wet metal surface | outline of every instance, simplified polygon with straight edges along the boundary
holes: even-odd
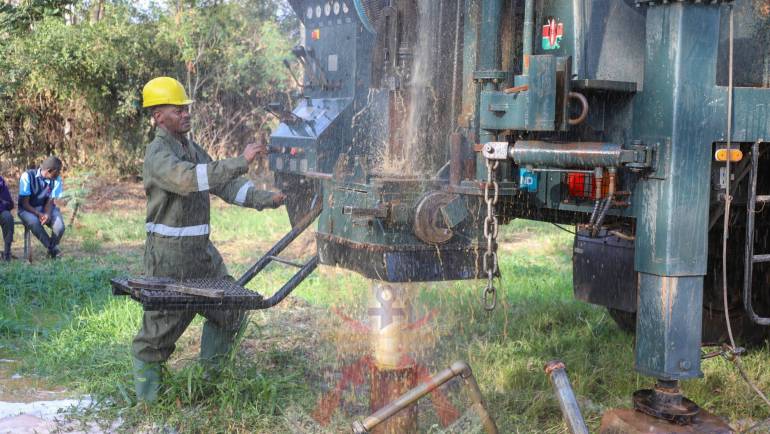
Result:
[[[620,409],[614,409],[604,413],[598,434],[701,434],[705,433],[714,434],[730,434],[735,433],[726,423],[717,417],[703,410],[696,416],[692,424],[686,426],[674,424],[664,420],[654,418],[634,410]]]
[[[636,333],[636,370],[642,374],[665,380],[675,380],[695,378],[702,376],[700,352],[702,317],[703,276],[668,277],[639,273],[639,292]]]
[[[510,155],[517,164],[525,166],[542,167],[571,168],[592,169],[596,167],[619,167],[628,159],[632,158],[632,152],[624,151],[620,145],[610,143],[588,142],[554,143],[539,141],[517,141],[511,149]]]
[[[472,279],[481,277],[481,253],[477,247],[445,244],[438,250],[435,246],[423,245],[383,245],[358,243],[332,236],[318,233],[316,239],[322,264],[338,266],[355,271],[369,278],[392,282],[416,282]]]

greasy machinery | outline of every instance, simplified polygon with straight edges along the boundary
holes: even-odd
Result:
[[[730,332],[748,342],[763,337],[770,322],[770,175],[770,158],[770,0],[288,0],[304,25],[303,42],[291,51],[297,61],[284,63],[296,78],[296,64],[304,73],[293,105],[276,103],[267,107],[282,121],[271,137],[270,165],[278,187],[286,192],[292,229],[236,282],[203,280],[180,282],[146,279],[113,279],[115,293],[131,295],[149,309],[228,308],[266,309],[282,301],[319,263],[350,269],[375,280],[370,314],[375,344],[371,407],[375,414],[354,426],[361,433],[395,415],[396,422],[378,432],[411,432],[416,429],[414,410],[398,411],[453,376],[465,378],[488,433],[497,430],[479,395],[469,367],[456,365],[416,390],[415,366],[404,363],[398,340],[408,306],[402,283],[483,278],[482,300],[487,310],[496,307],[495,279],[499,274],[496,238],[499,226],[517,217],[575,226],[573,281],[577,299],[606,307],[619,326],[636,332],[635,369],[656,380],[653,387],[633,393],[634,411],[614,410],[605,414],[601,432],[668,432],[669,421],[680,425],[676,432],[729,432],[729,427],[682,395],[678,382],[701,376],[701,344],[724,342]],[[298,267],[298,272],[269,299],[243,287],[272,261]],[[317,219],[317,254],[303,265],[277,257],[282,250]],[[585,431],[560,363],[546,367],[573,432]]]
[[[305,73],[294,107],[271,106],[282,122],[272,135],[271,144],[291,151],[271,155],[270,164],[280,188],[302,194],[288,205],[293,223],[315,206],[322,207],[316,236],[321,264],[342,266],[384,283],[486,278],[483,299],[488,308],[494,308],[498,226],[518,217],[574,225],[574,288],[577,299],[605,306],[622,327],[636,331],[636,371],[656,379],[655,387],[634,394],[634,408],[652,417],[691,425],[694,432],[707,415],[679,393],[678,381],[700,376],[701,343],[724,341],[726,308],[735,333],[748,339],[762,334],[770,322],[768,225],[770,177],[758,167],[770,163],[764,138],[770,138],[770,3],[760,0],[660,1],[650,0],[290,0],[304,26],[303,43],[292,51]],[[642,429],[623,415],[616,416],[626,430]]]

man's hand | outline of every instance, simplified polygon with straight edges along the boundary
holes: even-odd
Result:
[[[41,213],[37,215],[42,225],[45,225],[49,220],[49,215],[45,213]]]
[[[243,155],[246,160],[250,164],[254,162],[258,155],[267,155],[267,147],[263,144],[252,143],[247,145],[244,151]]]
[[[284,204],[286,200],[286,195],[282,193],[276,193],[272,195],[272,200],[273,208],[277,208]]]

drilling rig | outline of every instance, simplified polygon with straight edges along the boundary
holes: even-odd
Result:
[[[636,332],[635,369],[654,380],[654,386],[634,393],[634,407],[646,416],[695,425],[707,419],[695,403],[682,396],[678,382],[701,376],[701,344],[726,340],[725,309],[735,334],[748,340],[763,336],[770,321],[768,256],[770,177],[758,168],[770,163],[765,138],[770,137],[770,25],[767,2],[753,0],[711,1],[597,0],[292,0],[291,4],[304,26],[303,43],[293,51],[305,71],[296,107],[281,110],[283,121],[272,137],[272,144],[301,150],[295,154],[272,154],[269,162],[281,189],[318,193],[322,203],[316,236],[321,264],[344,267],[385,283],[486,278],[485,307],[494,308],[498,226],[517,218],[575,225],[573,272],[575,298],[606,307],[619,326]],[[298,216],[308,212],[309,201],[296,198],[289,211]]]
[[[770,2],[756,0],[288,0],[302,23],[302,43],[292,50],[294,60],[285,62],[300,89],[291,105],[273,104],[268,108],[282,121],[272,134],[269,162],[278,186],[290,198],[287,207],[294,230],[236,283],[243,286],[301,231],[317,220],[317,255],[270,300],[256,300],[251,308],[268,308],[283,299],[318,263],[350,269],[376,281],[378,306],[401,304],[391,284],[483,278],[482,301],[488,310],[496,306],[498,267],[497,239],[498,227],[518,218],[574,225],[573,278],[575,298],[605,307],[620,327],[635,332],[635,370],[650,378],[650,387],[633,393],[634,411],[611,410],[603,418],[601,432],[667,432],[670,421],[678,424],[678,432],[729,432],[729,427],[682,395],[679,382],[701,376],[701,344],[727,340],[727,317],[734,336],[748,342],[764,337],[770,322],[770,205],[770,172],[758,170],[770,162]],[[381,338],[381,382],[409,380],[409,367],[388,366],[390,335]],[[396,432],[409,432],[413,427],[407,417]],[[396,396],[372,398],[382,406]]]

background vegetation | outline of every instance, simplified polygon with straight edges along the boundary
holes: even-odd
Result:
[[[22,169],[35,163],[43,156],[55,153],[63,158],[68,167],[96,169],[108,175],[139,174],[143,146],[149,139],[150,125],[147,113],[141,110],[141,87],[152,77],[163,75],[175,77],[185,84],[193,99],[194,137],[216,157],[237,153],[245,143],[259,139],[271,120],[262,108],[288,87],[281,61],[288,53],[297,32],[297,23],[281,0],[158,0],[154,2],[137,2],[126,0],[7,0],[0,5],[0,153],[1,169]]]

